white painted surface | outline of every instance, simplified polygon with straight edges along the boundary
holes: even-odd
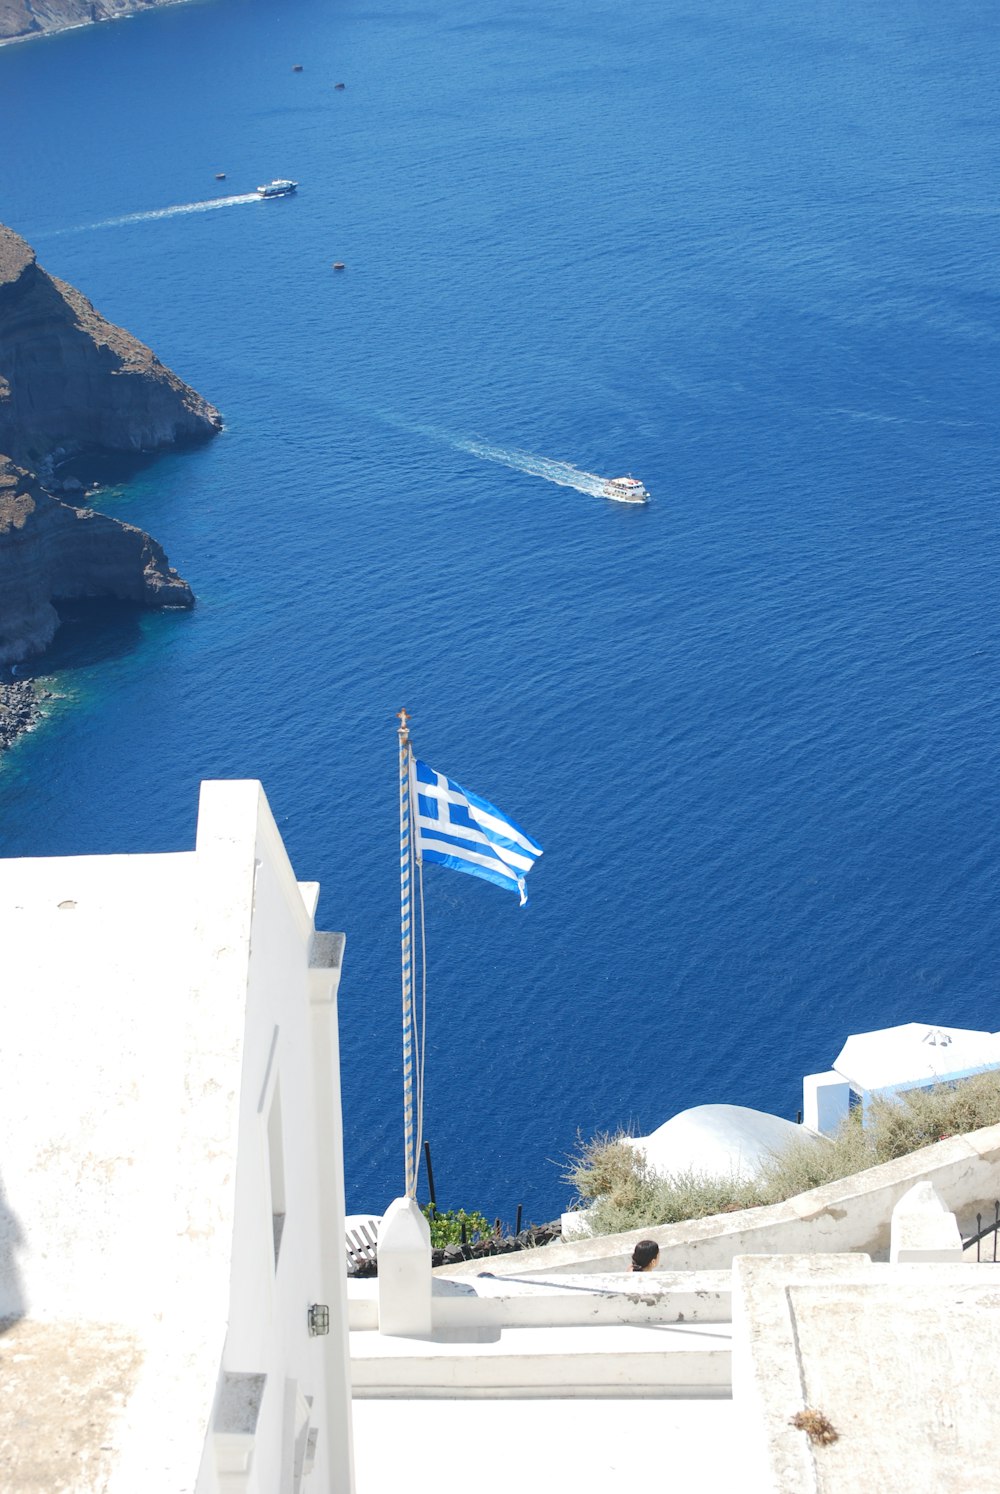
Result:
[[[1000,1440],[1000,1414],[988,1389],[1000,1339],[1000,1299],[991,1268],[960,1264],[892,1266],[850,1256],[747,1258],[734,1265],[733,1404],[742,1430],[741,1455],[751,1482],[776,1494],[857,1494],[860,1490],[881,1494],[961,1494],[1000,1489],[995,1456]],[[813,1443],[790,1419],[808,1407],[822,1412],[839,1435],[831,1444]]]
[[[515,1396],[660,1396],[668,1394],[728,1393],[731,1383],[731,1329],[729,1323],[682,1324],[651,1321],[640,1324],[474,1330],[410,1339],[366,1332],[351,1335],[352,1381],[355,1398],[406,1396],[481,1398]]]
[[[931,1084],[950,1077],[1000,1066],[1000,1033],[934,1026],[913,1022],[849,1037],[834,1064],[834,1068],[860,1091],[872,1092]]]
[[[346,1282],[337,1265],[343,1260],[343,1192],[335,1016],[336,970],[313,971],[315,886],[299,888],[258,783],[204,784],[195,853],[0,861],[0,909],[9,992],[4,1028],[5,1083],[0,1092],[4,1197],[0,1204],[0,1312],[61,1331],[35,1334],[32,1343],[83,1343],[88,1324],[103,1323],[107,1337],[128,1346],[131,1378],[95,1457],[83,1419],[68,1489],[114,1494],[216,1494],[224,1488],[255,1494],[287,1494],[308,1462],[306,1417],[317,1432],[313,1489],[350,1491]],[[230,1386],[220,1405],[237,1406],[247,1376],[260,1381],[254,1417],[210,1433],[217,1386]],[[305,1314],[315,1300],[330,1306],[331,1335],[310,1337]],[[275,1263],[272,1193],[279,1190],[286,1221]],[[315,1024],[318,988],[325,988],[326,1020]],[[18,1420],[8,1395],[2,1412]]]
[[[312,1017],[312,1045],[316,1102],[316,1139],[319,1171],[317,1187],[323,1299],[330,1307],[330,1334],[321,1340],[325,1371],[326,1415],[325,1439],[330,1452],[330,1494],[350,1494],[353,1487],[353,1439],[350,1398],[347,1285],[342,1250],[345,1208],[345,1193],[339,1040],[337,1003],[345,938],[341,934],[319,933],[313,939],[310,966],[310,986]],[[319,1494],[327,1494],[320,1484],[315,1485]]]
[[[808,1075],[803,1078],[803,1123],[807,1129],[831,1137],[849,1113],[851,1085],[836,1069],[819,1074]]]
[[[730,1400],[511,1400],[466,1402],[397,1400],[355,1402],[358,1494],[399,1494],[399,1449],[404,1457],[409,1494],[439,1494],[443,1476],[469,1484],[480,1494],[509,1494],[513,1489],[572,1490],[574,1494],[639,1494],[661,1488],[698,1494],[759,1494],[746,1480],[734,1406]]]
[[[894,1208],[891,1223],[890,1262],[894,1264],[961,1261],[963,1257],[962,1241],[955,1215],[948,1210],[931,1183],[922,1180],[908,1190]]]
[[[474,1328],[535,1327],[662,1322],[729,1322],[731,1314],[729,1270],[678,1273],[674,1272],[563,1276],[539,1274],[499,1278],[485,1274],[460,1282],[437,1279],[433,1282],[433,1321],[435,1333]],[[378,1326],[378,1281],[368,1278],[348,1281],[351,1330],[375,1330]]]
[[[396,1198],[389,1206],[380,1222],[378,1230],[378,1276],[379,1334],[401,1336],[428,1335],[432,1332],[432,1289],[431,1246],[429,1224],[413,1198]]]
[[[761,1164],[792,1142],[801,1141],[804,1128],[781,1117],[746,1107],[720,1104],[710,1104],[691,1108],[672,1117],[647,1137],[626,1138],[626,1142],[644,1157],[653,1170],[662,1176],[692,1173],[708,1177],[748,1179],[756,1175]]]

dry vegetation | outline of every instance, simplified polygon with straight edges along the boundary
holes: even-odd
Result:
[[[812,1442],[822,1445],[828,1445],[838,1440],[839,1434],[824,1413],[812,1408],[807,1408],[790,1418],[790,1424],[797,1429],[805,1431]]]
[[[755,1181],[708,1177],[689,1172],[661,1178],[625,1139],[625,1133],[602,1134],[580,1143],[565,1175],[581,1203],[592,1207],[590,1222],[592,1235],[605,1235],[779,1202],[818,1186],[918,1150],[945,1137],[1000,1123],[1000,1071],[989,1071],[954,1084],[873,1100],[863,1127],[857,1110],[850,1114],[830,1143],[818,1142],[808,1133],[768,1161]]]

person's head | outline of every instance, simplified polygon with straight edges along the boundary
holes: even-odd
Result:
[[[659,1255],[659,1246],[654,1240],[641,1240],[635,1247],[632,1255],[631,1266],[631,1272],[646,1272],[655,1268]]]

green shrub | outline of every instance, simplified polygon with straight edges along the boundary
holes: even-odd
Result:
[[[613,1234],[780,1202],[811,1189],[912,1152],[950,1136],[1000,1123],[1000,1071],[989,1071],[952,1084],[872,1100],[864,1126],[857,1111],[850,1112],[833,1138],[817,1140],[807,1131],[763,1163],[754,1182],[687,1172],[661,1178],[626,1140],[627,1132],[601,1133],[588,1142],[578,1137],[577,1152],[569,1158],[564,1180],[573,1187],[577,1200],[592,1205],[587,1221],[592,1235]]]
[[[471,1243],[476,1235],[483,1238],[491,1237],[494,1232],[493,1224],[479,1212],[462,1210],[439,1211],[429,1203],[421,1210],[429,1222],[432,1248],[442,1248],[450,1244],[461,1243],[463,1223],[465,1227],[467,1243]]]

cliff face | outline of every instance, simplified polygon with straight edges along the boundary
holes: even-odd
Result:
[[[0,224],[0,451],[34,468],[44,467],[57,447],[63,453],[94,448],[109,450],[151,450],[209,436],[222,426],[218,412],[160,362],[144,344],[103,318],[83,296],[39,267],[28,243]]]
[[[177,0],[0,0],[0,43],[60,30],[87,23],[117,18],[159,5],[177,3]]]
[[[45,493],[35,478],[5,457],[0,457],[0,665],[8,665],[46,648],[60,623],[54,602],[84,596],[112,597],[155,607],[192,607],[194,599],[189,586],[170,568],[162,548],[143,531],[85,508],[74,508]]]
[[[37,266],[32,249],[12,231],[0,227],[0,668],[45,650],[59,625],[58,602],[84,596],[116,598],[152,607],[192,607],[192,590],[169,565],[161,546],[141,530],[86,508],[65,504],[45,491],[35,472],[50,475],[56,459],[78,451],[145,451],[205,438],[222,428],[218,412],[156,359],[147,347],[99,315],[84,297]],[[9,704],[10,685],[0,684],[0,724]]]

